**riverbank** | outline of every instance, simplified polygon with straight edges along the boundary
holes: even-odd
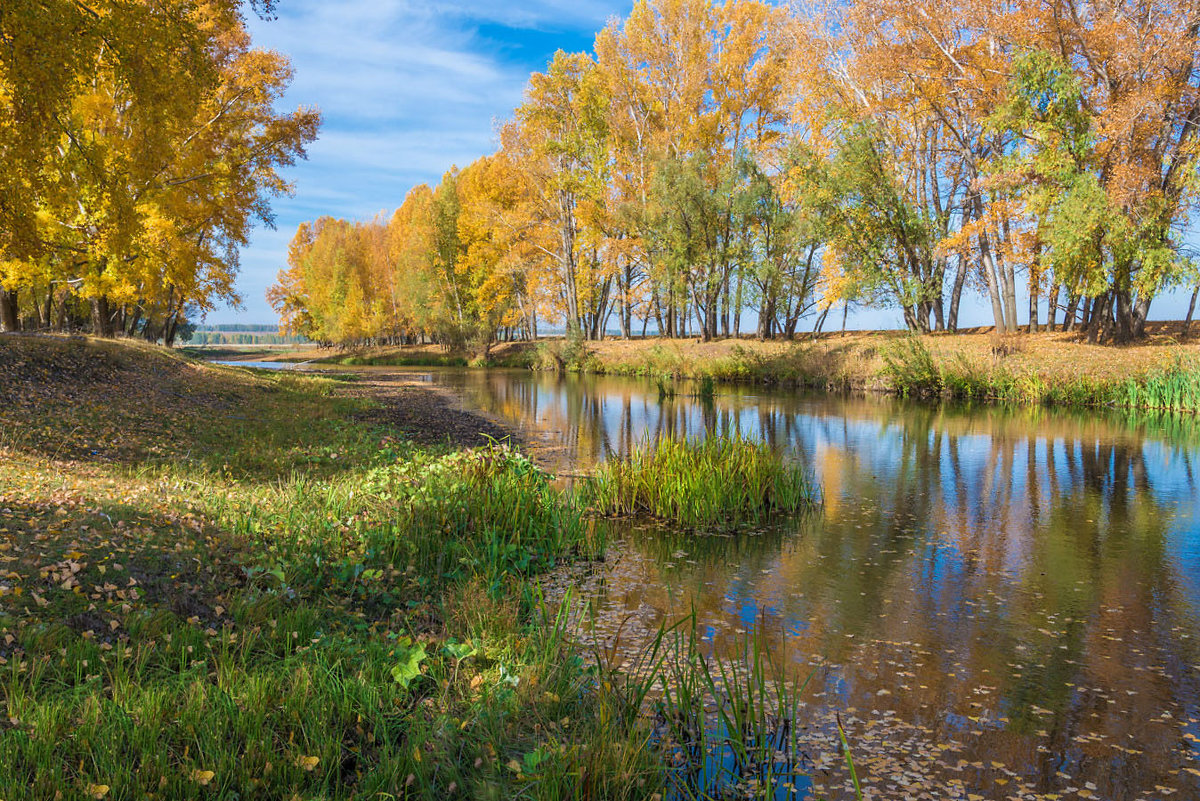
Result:
[[[274,357],[283,360],[352,365],[491,366],[638,376],[664,380],[687,379],[744,382],[771,385],[1060,405],[1200,409],[1200,341],[1178,340],[1177,324],[1151,324],[1147,339],[1124,347],[1089,345],[1073,333],[1047,332],[1001,337],[982,329],[959,334],[912,337],[901,332],[853,332],[794,342],[730,339],[704,343],[695,339],[648,339],[571,343],[557,338],[531,343],[501,343],[493,348],[486,361],[432,346],[369,349],[347,352],[307,348]]]
[[[793,759],[782,774],[774,754],[798,736],[775,707],[796,716],[798,692],[758,685],[734,710],[746,727],[718,735],[704,705],[686,707],[665,672],[687,676],[714,704],[728,703],[711,679],[731,669],[698,653],[694,632],[669,654],[658,648],[630,672],[586,651],[569,632],[570,601],[546,602],[540,581],[562,565],[603,558],[607,529],[577,496],[508,443],[504,425],[456,406],[454,397],[403,376],[265,371],[206,364],[145,344],[76,338],[0,336],[0,614],[0,799],[233,796],[281,798],[565,798],[659,799],[671,791],[699,798],[722,797],[732,781],[797,781],[803,774]],[[755,465],[770,493],[721,500],[720,517],[812,497],[805,472],[762,446],[733,440],[720,453],[734,463]],[[697,772],[682,750],[697,742],[754,759],[736,774]],[[672,508],[701,508],[710,492],[659,466],[653,477],[676,489],[662,498]],[[646,699],[654,686],[661,704],[680,706],[665,730],[654,723]],[[627,477],[638,486],[651,480],[634,464]]]
[[[535,578],[562,561],[598,553],[603,543],[524,456],[502,445],[463,449],[500,430],[416,386],[377,395],[363,382],[204,365],[160,349],[130,343],[4,336],[0,341],[0,693],[0,798],[186,798],[233,794],[277,798],[592,796],[647,799],[662,788],[661,765],[646,746],[647,730],[626,695],[596,689],[599,679],[538,600]]]

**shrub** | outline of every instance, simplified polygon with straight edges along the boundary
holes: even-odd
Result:
[[[917,335],[906,335],[888,344],[882,351],[882,357],[884,361],[883,374],[890,379],[893,387],[899,394],[906,397],[910,396],[925,397],[939,394],[943,388],[943,378],[928,348]]]

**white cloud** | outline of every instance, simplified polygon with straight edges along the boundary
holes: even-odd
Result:
[[[532,2],[415,2],[411,0],[285,0],[279,4],[277,21],[248,20],[256,46],[288,54],[296,71],[283,106],[315,105],[321,109],[325,120],[319,140],[309,147],[309,159],[285,173],[296,186],[295,196],[274,201],[278,230],[258,230],[241,256],[242,270],[238,285],[245,304],[244,310],[217,310],[208,322],[269,321],[275,317],[262,295],[286,261],[287,244],[299,222],[325,215],[363,219],[396,207],[414,184],[436,181],[453,163],[462,166],[494,149],[495,125],[519,103],[530,71],[543,65],[529,62],[521,47],[523,31],[554,49],[561,30],[563,47],[574,47],[600,29],[612,15],[627,13],[631,0],[536,0]]]

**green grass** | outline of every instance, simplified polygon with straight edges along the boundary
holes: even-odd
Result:
[[[884,372],[892,388],[901,396],[927,398],[948,397],[953,399],[995,401],[1033,405],[1105,407],[1193,412],[1200,411],[1200,362],[1181,358],[1171,365],[1152,369],[1141,375],[1129,377],[1121,381],[1101,381],[1089,377],[1047,378],[1032,372],[1012,372],[1001,365],[981,366],[960,355],[948,362],[939,363],[919,337],[908,336],[896,340],[883,350]]]
[[[1133,408],[1154,409],[1173,411],[1200,411],[1200,363],[1180,359],[1174,364],[1154,370],[1141,379],[1128,379],[1114,392],[1116,405]]]
[[[5,406],[0,474],[0,697],[0,799],[107,797],[373,798],[378,797],[649,797],[656,788],[656,761],[635,715],[625,729],[598,728],[618,699],[594,693],[595,672],[544,611],[533,578],[563,559],[595,553],[603,541],[575,507],[525,457],[501,446],[459,452],[416,447],[356,418],[368,404],[341,398],[333,380],[198,367],[151,353],[143,377],[161,385],[129,386],[138,358],[121,350],[119,372],[97,371],[96,382],[58,403]],[[159,397],[174,399],[175,409],[157,406]]]
[[[766,444],[735,438],[713,438],[700,442],[660,440],[637,447],[628,459],[607,461],[582,486],[580,494],[588,506],[603,515],[647,515],[691,528],[707,527],[760,518],[769,513],[797,513],[812,506],[816,494],[803,468],[786,460]]]
[[[910,335],[893,340],[881,351],[884,364],[883,371],[895,392],[903,397],[929,397],[941,394],[944,384],[943,376],[927,346],[916,336]]]
[[[342,396],[336,379],[203,366],[157,351],[106,344],[23,342],[0,355],[14,382],[0,405],[0,741],[0,799],[81,798],[655,798],[673,782],[640,692],[582,652],[567,633],[565,611],[547,611],[536,578],[563,560],[597,555],[604,547],[603,525],[524,456],[501,445],[464,451],[418,447],[364,420],[371,403]],[[760,500],[778,508],[800,473],[788,469]],[[763,465],[768,454],[738,443],[739,465]],[[715,455],[717,445],[683,451]]]
[[[944,395],[955,399],[996,401],[1032,405],[1079,407],[1106,407],[1191,413],[1200,412],[1200,364],[1182,359],[1170,366],[1151,369],[1142,375],[1132,376],[1121,381],[1102,381],[1087,377],[1055,379],[1047,379],[1032,373],[1016,373],[999,368],[984,370],[961,359],[957,363],[941,368],[940,373]]]

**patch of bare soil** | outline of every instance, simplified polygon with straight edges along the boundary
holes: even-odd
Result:
[[[515,443],[519,441],[517,432],[489,417],[457,407],[457,399],[448,393],[419,382],[409,373],[387,373],[371,372],[342,390],[349,396],[370,398],[381,405],[361,415],[362,419],[394,427],[407,438],[422,444],[448,444],[458,447],[473,447],[487,445],[491,440],[501,441],[508,439]]]

